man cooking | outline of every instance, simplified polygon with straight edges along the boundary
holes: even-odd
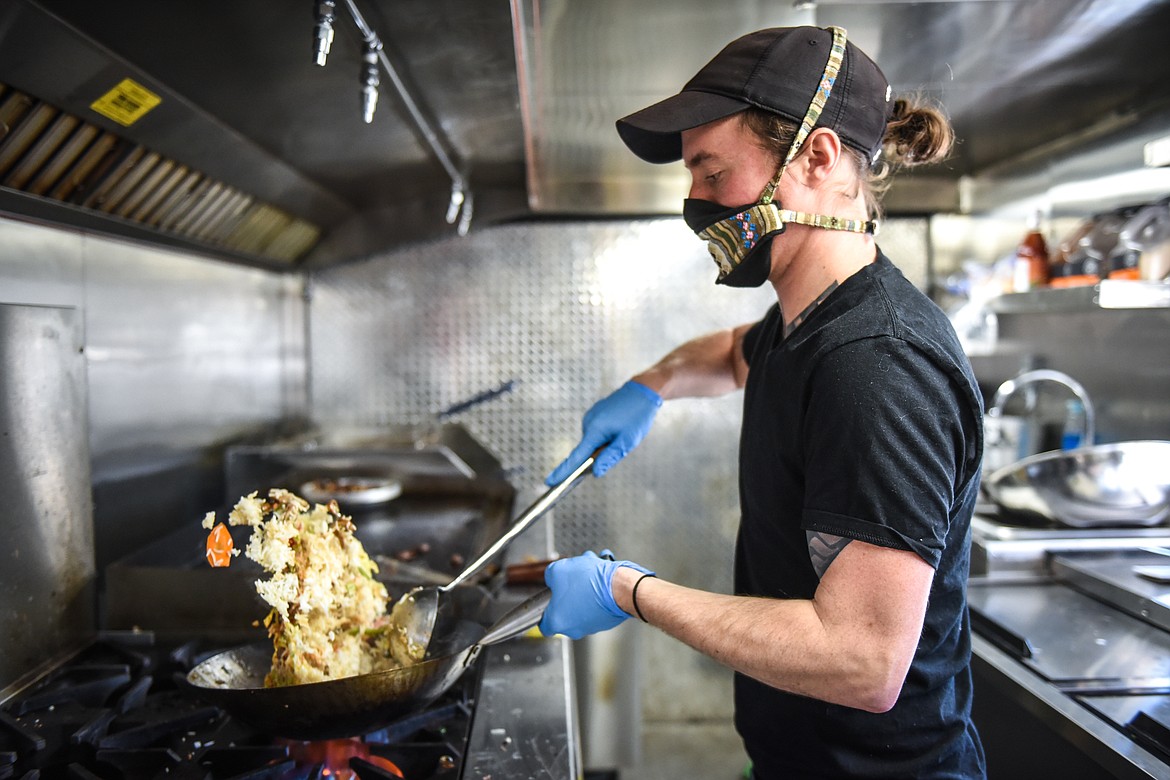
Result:
[[[553,597],[540,628],[578,638],[636,616],[735,670],[736,725],[758,778],[860,777],[972,778],[985,776],[982,746],[971,722],[970,629],[966,598],[971,520],[980,479],[982,401],[972,372],[949,322],[936,306],[908,282],[875,243],[877,202],[890,169],[942,160],[954,139],[946,118],[933,107],[893,96],[881,70],[837,28],[764,29],[731,42],[674,96],[618,121],[618,133],[633,153],[654,164],[682,160],[693,179],[683,219],[709,245],[722,284],[747,287],[771,283],[778,300],[760,321],[686,342],[595,405],[584,416],[582,442],[548,478],[555,484],[600,447],[593,472],[600,477],[642,440],[663,400],[745,391],[739,470],[741,506],[733,596],[704,592],[663,580],[638,564],[585,555],[556,562],[545,573]]]

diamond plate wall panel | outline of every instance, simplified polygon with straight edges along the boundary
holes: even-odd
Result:
[[[311,399],[314,418],[321,423],[427,422],[439,409],[513,378],[514,392],[468,411],[457,418],[511,469],[518,487],[534,486],[578,441],[581,416],[591,403],[682,342],[708,332],[757,319],[775,299],[771,287],[747,291],[714,286],[715,269],[702,245],[678,218],[637,221],[546,223],[494,227],[460,238],[423,244],[317,274],[310,285]],[[698,588],[729,593],[738,507],[736,466],[741,394],[666,404],[644,443],[601,481],[583,483],[556,508],[556,545],[563,555],[604,547],[656,569],[662,576]],[[686,719],[730,716],[730,673],[659,632],[645,632],[651,663],[644,669],[645,717]],[[903,229],[891,220],[884,225],[883,248],[896,259],[906,243],[912,255],[925,246],[925,222]]]

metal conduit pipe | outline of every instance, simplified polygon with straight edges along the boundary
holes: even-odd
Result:
[[[419,108],[417,102],[391,63],[377,34],[367,23],[353,0],[345,0],[345,4],[365,43],[365,56],[375,55],[389,78],[417,129],[451,180],[451,196],[446,215],[447,224],[453,224],[462,215],[458,225],[459,235],[465,235],[470,227],[471,213],[471,199],[466,187],[464,178],[447,150],[449,143],[427,120]],[[377,82],[370,79],[367,72],[363,71],[363,91],[366,121],[371,121],[376,97]]]

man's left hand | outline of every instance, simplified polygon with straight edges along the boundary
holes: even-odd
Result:
[[[590,551],[581,556],[556,561],[549,565],[545,572],[546,583],[552,591],[552,597],[540,625],[541,632],[547,636],[562,634],[574,639],[616,627],[631,616],[617,605],[612,592],[612,579],[618,568],[625,566],[647,574],[653,574],[648,569],[629,561],[614,561],[609,551],[603,551],[603,558]]]

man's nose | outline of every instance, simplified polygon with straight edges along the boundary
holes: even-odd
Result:
[[[702,199],[702,188],[699,181],[694,177],[692,175],[692,179],[687,197],[693,199]]]

